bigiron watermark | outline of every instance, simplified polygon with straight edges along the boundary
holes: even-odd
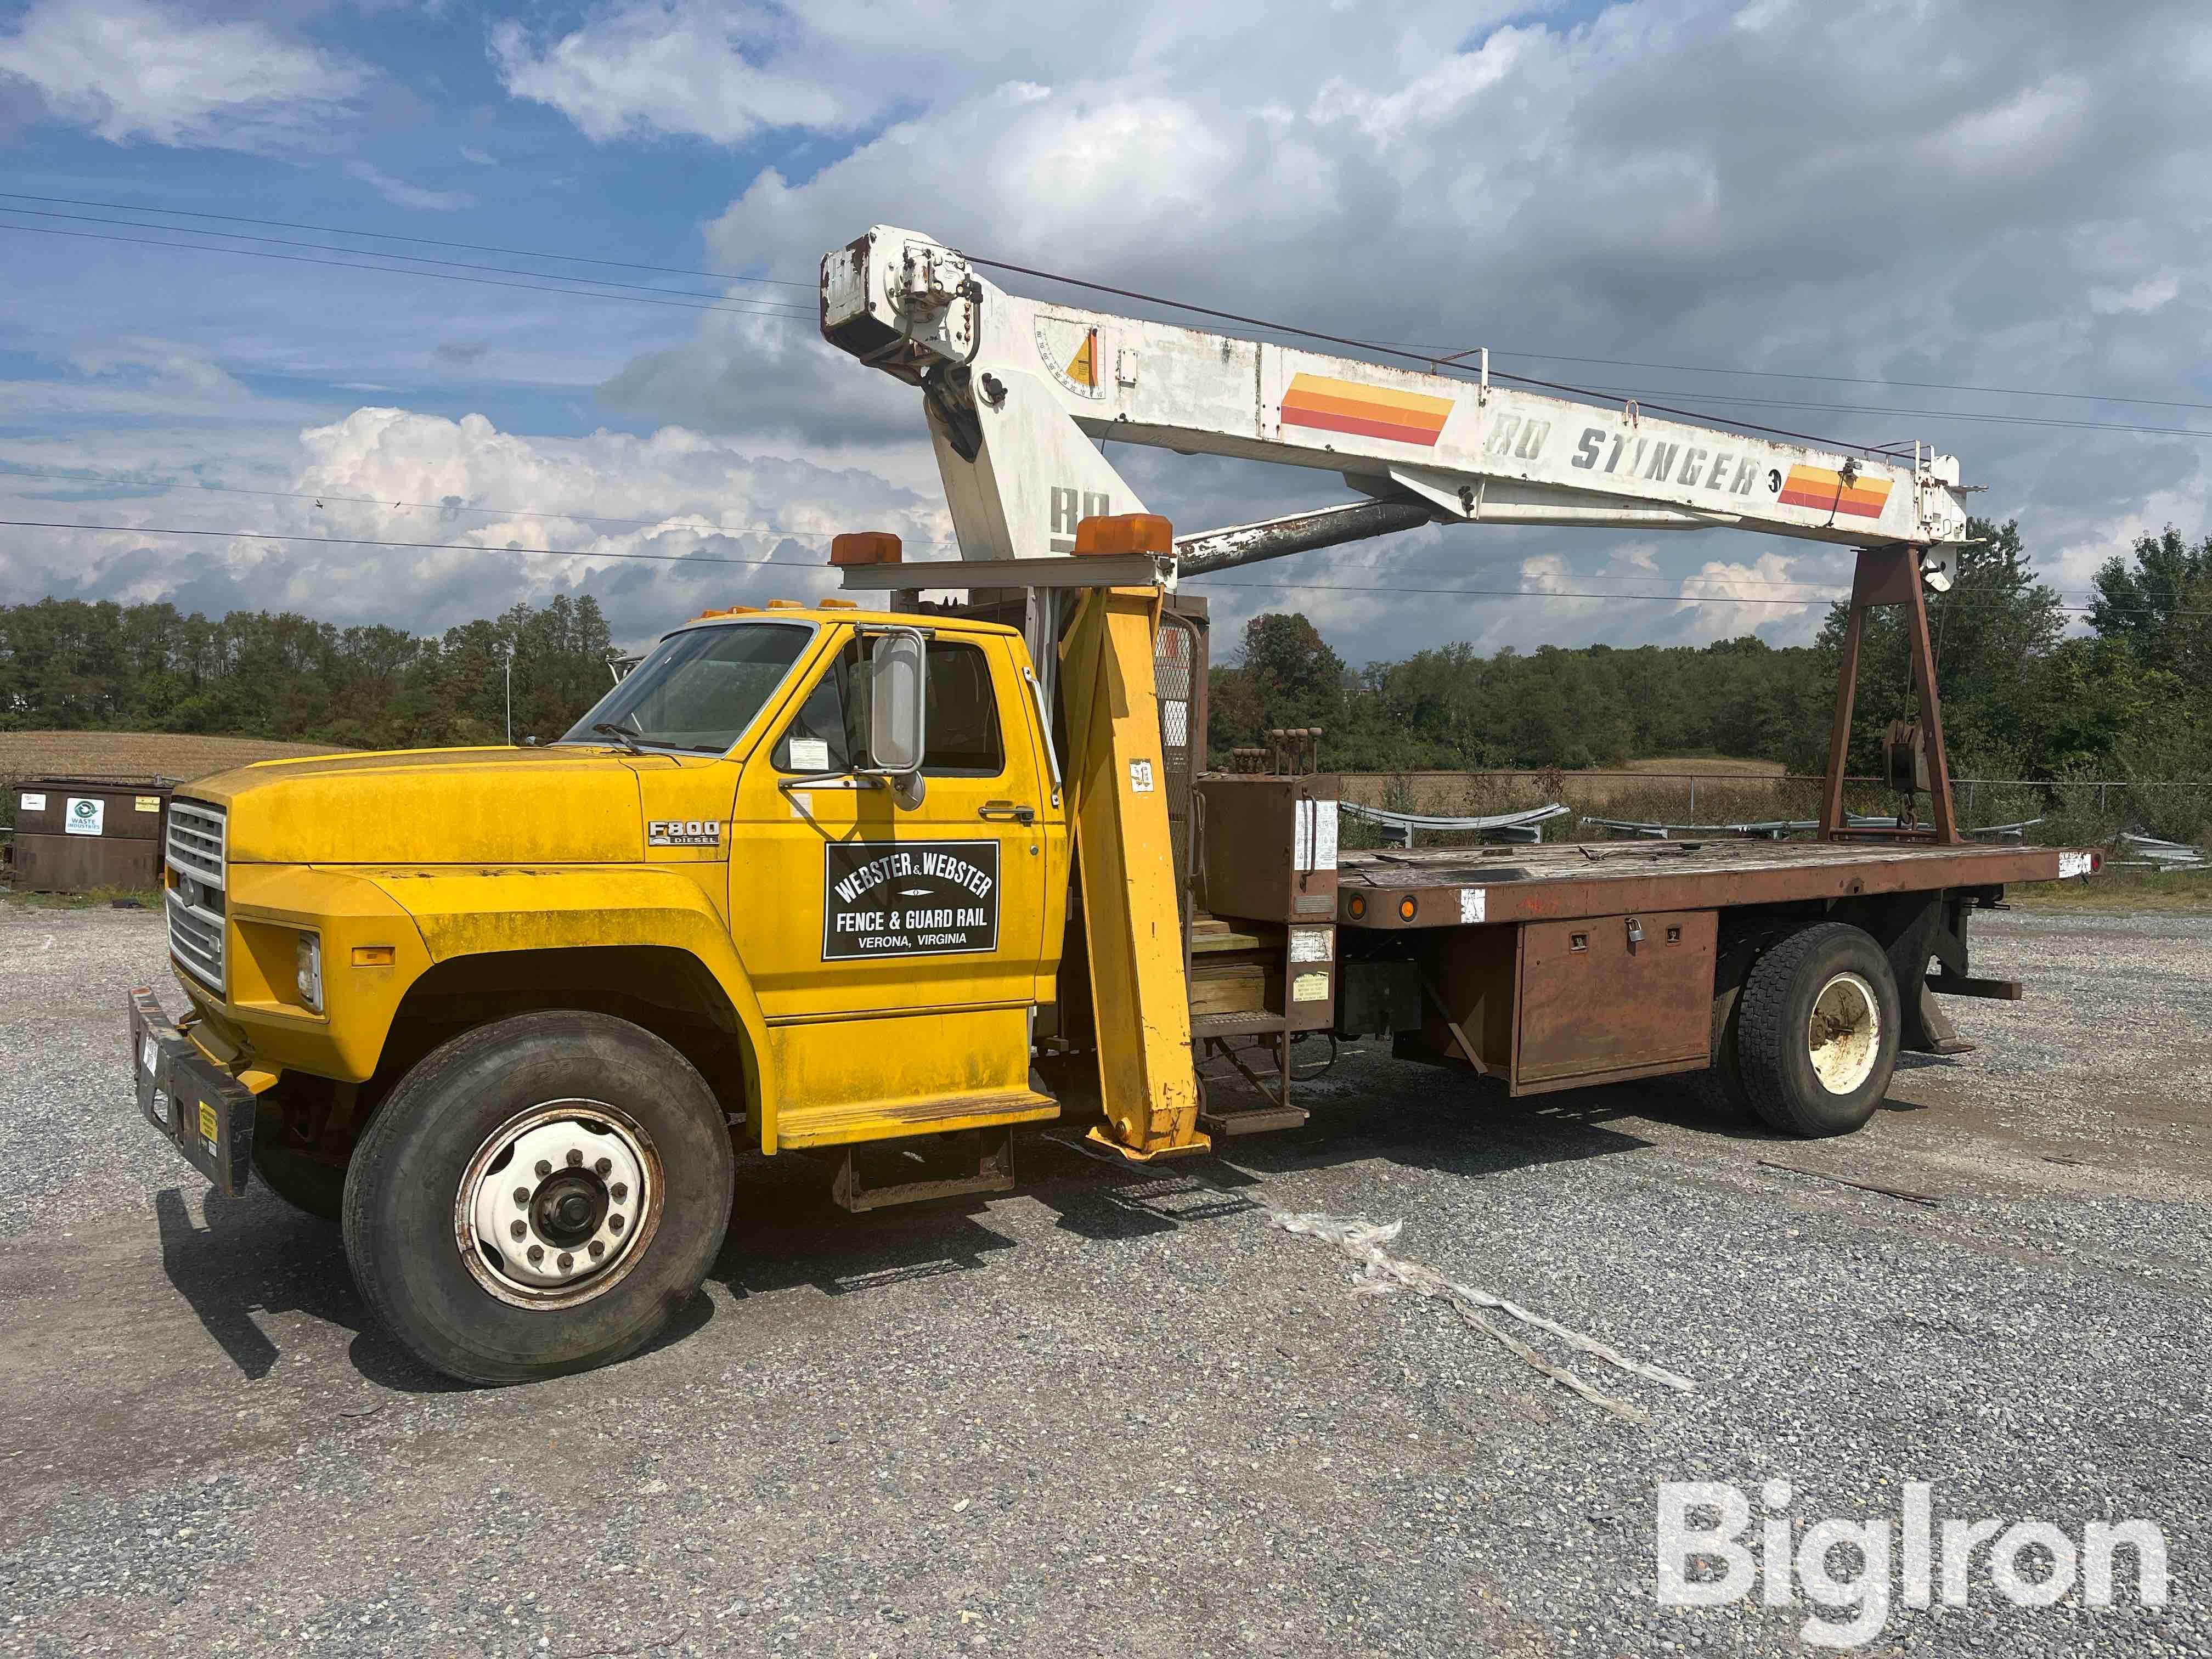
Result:
[[[2146,1519],[2087,1520],[2075,1533],[2041,1519],[1936,1519],[1932,1483],[1907,1482],[1898,1516],[1802,1519],[1788,1512],[1794,1493],[1790,1481],[1773,1478],[1758,1488],[1759,1518],[1744,1489],[1725,1482],[1662,1482],[1658,1486],[1656,1534],[1658,1601],[1674,1607],[1713,1607],[1743,1601],[1755,1591],[1766,1607],[1789,1607],[1799,1594],[1814,1607],[1798,1633],[1807,1644],[1844,1649],[1864,1644],[1883,1631],[1896,1607],[1965,1607],[1978,1577],[2016,1607],[2045,1608],[2072,1598],[2088,1607],[2112,1607],[2121,1590],[2143,1607],[2163,1607],[2168,1595],[2167,1544],[2162,1528]]]

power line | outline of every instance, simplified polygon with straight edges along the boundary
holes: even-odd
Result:
[[[1331,334],[1013,264],[971,255],[970,263],[1217,319],[1383,356],[1411,359],[1437,373],[1469,374],[1464,367],[1448,363],[1434,354]],[[1747,422],[1735,422],[1749,429],[1838,449],[1865,450],[1867,447],[1800,432]],[[1575,396],[1602,400],[1599,392],[1531,377],[1493,372],[1491,378]],[[1703,422],[1713,418],[1702,413],[1653,403],[1646,406],[1654,411]]]
[[[150,485],[283,500],[311,500],[416,510],[481,514],[494,516],[562,520],[653,528],[695,529],[670,521],[685,515],[672,512],[657,518],[632,518],[601,514],[461,504],[434,503],[332,495],[329,492],[264,490],[183,480],[153,480],[17,467],[0,459],[0,484],[11,477],[43,477],[58,481],[126,486]],[[714,533],[766,533],[817,540],[837,534],[832,531],[802,531],[773,524],[713,526]]]
[[[1188,579],[1181,586],[1249,589],[1364,593],[1637,601],[1668,604],[1726,604],[1809,607],[1824,603],[1838,603],[1848,598],[1849,589],[1836,589],[1824,599],[1782,599],[1739,598],[1724,595],[1649,594],[1536,589],[1504,589],[1419,586],[1392,584],[1333,584],[1303,582],[1233,582],[1202,576]],[[2112,609],[2108,614],[2160,614],[2179,617],[2212,617],[2212,611],[2160,612],[2150,608]],[[2099,607],[2060,605],[2053,608],[2065,614],[2087,614]],[[1963,611],[2002,608],[1990,602],[1966,603],[1956,606]],[[1950,604],[1948,594],[1939,602]]]
[[[656,295],[719,301],[732,297],[704,290],[679,290],[663,287],[558,273],[546,273],[408,254],[386,254],[336,245],[219,231],[205,231],[84,215],[56,213],[0,205],[0,212],[143,230],[160,230],[175,235],[210,237],[382,258],[411,260],[417,264],[553,281],[590,283],[595,286]],[[203,243],[178,243],[162,245],[199,247],[210,251],[243,252]],[[812,318],[812,310],[785,306],[791,314]],[[781,301],[763,299],[754,302],[765,306],[783,306]],[[367,268],[408,270],[410,266],[380,266]]]
[[[283,221],[82,199],[0,191],[0,198],[46,202],[51,204],[99,208],[111,210],[204,219],[222,222],[245,222],[265,227],[312,230],[319,233],[437,246],[671,274],[815,290],[815,283],[661,266],[587,256],[579,256]],[[153,228],[183,228],[156,226]]]
[[[190,236],[216,236],[332,252],[357,252],[368,258],[413,259],[414,264],[372,264],[221,246],[204,241],[171,241],[0,222],[0,230],[117,242],[130,245],[229,254],[384,274],[398,274],[555,295],[632,301],[670,307],[777,318],[794,322],[813,322],[815,312],[764,298],[756,301],[556,273],[539,273],[404,254],[380,255],[374,252],[225,232],[201,232],[185,228],[42,212],[40,216]],[[2052,417],[1855,405],[1694,392],[1690,394],[1715,403],[1827,412],[2119,433],[2132,435],[2167,435],[2212,438],[2212,431],[2103,422],[2073,422]],[[1466,375],[1469,371],[1420,349],[1359,340],[1257,319],[980,257],[974,263],[1206,315],[1266,331],[1346,346],[1358,350],[1404,358],[1437,372]],[[1577,386],[1495,370],[1492,379],[1599,401],[1633,397],[1647,410],[1840,449],[1869,450],[1865,444],[1741,420],[1725,421],[1707,412],[1655,402],[1650,388]],[[1832,380],[1840,383],[1917,385],[1926,388],[2008,395],[2091,396],[2100,394],[2038,393],[2023,389],[1947,386],[1938,383],[1888,382],[1850,377],[1773,375],[1777,378]],[[676,268],[636,265],[611,259],[584,262],[680,274],[704,275],[731,281],[757,280],[711,272],[677,272]],[[463,271],[487,271],[535,280],[517,282],[419,268],[427,264],[448,265]],[[2209,408],[2212,405],[2116,398],[2100,399],[2181,408]],[[1768,371],[1700,369],[1685,366],[1640,365],[1696,372],[1768,375]],[[195,216],[283,227],[295,222],[248,219],[233,216],[191,215]],[[429,245],[474,248],[483,245],[441,242],[435,239],[391,238],[395,240],[419,240]],[[533,253],[526,250],[491,249],[522,257],[565,258],[582,257]],[[0,192],[0,197],[75,203],[76,198],[58,198]],[[302,226],[335,234],[377,235],[332,228]],[[1561,360],[1630,366],[1620,360],[1565,358]],[[592,289],[556,286],[562,283],[592,283]],[[1546,355],[1499,351],[1498,356],[1540,357]],[[0,209],[28,215],[36,210]],[[1662,389],[1656,397],[1679,395]],[[630,289],[635,292],[605,292],[601,289]]]
[[[188,250],[382,273],[410,275],[425,278],[536,292],[702,311],[719,311],[752,315],[768,315],[794,320],[804,314],[767,303],[700,304],[683,300],[656,300],[641,295],[579,289],[550,287],[403,266],[367,264],[250,249],[222,247],[203,243],[172,242],[0,222],[0,231],[93,240],[177,250]]]
[[[477,513],[493,516],[537,518],[700,532],[696,527],[671,522],[684,515],[674,512],[654,518],[632,518],[590,513],[415,501],[332,495],[329,492],[263,490],[182,480],[152,480],[18,467],[0,459],[0,483],[10,477],[33,477],[67,482],[129,485],[143,483],[283,500],[309,500],[415,510]],[[1671,576],[1657,574],[1607,573],[1607,581],[1718,583],[1729,586],[1806,589],[1822,598],[1837,597],[1840,590],[1818,580],[1727,576]],[[756,533],[781,535],[800,539],[822,540],[837,533],[830,531],[802,531],[778,525],[759,524],[735,526],[723,524],[711,527],[716,534]],[[930,538],[924,545],[948,545],[945,538]],[[1813,601],[1778,600],[1769,603],[1809,603]],[[1273,586],[1269,584],[1226,584],[1232,586]]]
[[[1492,352],[1493,356],[1662,371],[1814,381],[1846,385],[1888,386],[1988,395],[2024,396],[2128,404],[2164,408],[2212,410],[2212,403],[2140,398],[2113,394],[2072,392],[2035,388],[1979,386],[1959,383],[1925,382],[1884,377],[1859,377],[1798,372],[1741,369],[1705,365],[1686,365],[1502,349]]]
[[[368,538],[308,536],[246,531],[0,520],[0,527],[7,527],[266,541],[419,550],[446,550],[474,553],[754,566],[772,564],[788,568],[799,568],[796,561],[700,555],[483,546],[475,544],[423,543]],[[689,533],[705,536],[721,532],[693,531]]]
[[[489,507],[460,506],[334,495],[325,492],[273,491],[176,481],[179,488],[289,500],[331,501],[391,508],[480,513],[496,516],[538,518],[665,529],[697,534],[769,534],[819,541],[837,533],[830,531],[802,531],[775,525],[714,526],[709,530],[671,522],[683,515],[674,513],[653,519],[626,518],[612,515]],[[1849,590],[1819,581],[1751,577],[1640,575],[1630,573],[1608,573],[1603,579],[1612,582],[1688,583],[1807,590],[1810,597],[1789,599],[1745,600],[1741,602],[1784,605],[1822,603],[1846,595]],[[0,482],[10,477],[42,477],[69,482],[135,483],[138,480],[94,477],[29,469],[0,470]],[[1487,593],[1493,590],[1433,589],[1410,587],[1371,590],[1358,585],[1344,585],[1340,591],[1386,591],[1419,593],[1472,592]],[[1316,583],[1216,583],[1213,585],[1255,587],[1326,586]],[[367,545],[446,546],[457,544],[362,543]],[[943,538],[933,538],[921,545],[948,545]],[[1206,578],[1188,578],[1185,585],[1204,585]],[[1516,593],[1543,593],[1547,590],[1498,590]],[[1620,596],[1672,599],[1677,595]],[[114,526],[80,526],[89,529],[111,529]],[[197,534],[222,534],[216,532],[193,532]],[[612,556],[586,553],[580,556]],[[320,539],[313,538],[285,538],[289,539]]]
[[[795,561],[698,555],[483,546],[180,527],[0,520],[0,527],[236,539],[422,550],[678,562],[827,569],[827,566],[799,566]],[[1825,596],[1799,599],[1740,598],[1723,595],[1609,593],[1566,590],[1437,587],[1389,584],[1331,584],[1304,582],[1237,582],[1194,577],[1187,585],[1242,589],[1630,601],[1674,604],[1764,605],[1806,608],[1845,597],[1844,589]],[[960,568],[957,561],[924,562],[908,568],[920,578],[940,564],[949,571]],[[961,586],[958,582],[933,582],[921,579],[915,586],[924,590]],[[2178,611],[2159,613],[2177,617],[2212,616],[2212,611]],[[2062,611],[2086,614],[2089,607],[2059,606]],[[1994,606],[1966,605],[1961,609],[1987,609]],[[1720,582],[1726,578],[1688,578]],[[693,531],[688,533],[704,535],[721,532]]]
[[[2212,432],[2204,429],[2164,428],[2116,422],[2067,420],[2060,417],[1842,404],[1826,402],[1808,402],[1733,394],[1701,392],[1695,394],[1716,403],[1771,406],[1797,410],[1958,421],[2129,434],[2212,438]],[[1594,392],[1613,392],[1631,397],[1640,397],[1640,389],[1632,387],[1593,388]],[[2207,407],[2203,405],[2176,405],[2182,407]]]
[[[1467,355],[1465,350],[1447,354],[1344,337],[979,256],[969,256],[972,264],[1172,308],[1261,330],[1417,362],[1432,373],[1466,376],[1474,371],[1449,359]],[[2143,428],[2106,422],[2069,422],[2035,417],[1978,415],[1760,399],[1690,392],[1690,397],[1711,397],[1713,401],[1863,414],[1964,420],[2146,434],[2212,437],[2212,434],[2182,428]],[[1644,410],[1700,422],[1715,422],[1718,418],[1703,411],[1649,401],[1647,394],[1635,389],[1583,387],[1492,369],[1490,379],[1599,401],[1614,401],[1621,395],[1638,397]],[[1739,420],[1719,423],[1829,447],[1872,453],[1869,445]],[[1501,356],[1534,356],[1500,351]],[[1661,397],[1681,395],[1662,390]]]
[[[313,231],[319,234],[406,243],[553,261],[585,264],[669,275],[680,275],[814,291],[817,283],[691,268],[672,267],[604,258],[364,230],[301,222],[280,221],[242,216],[0,191],[0,198],[41,202],[52,205],[97,208],[106,210]],[[1565,354],[1500,349],[1492,355],[1529,361],[1560,362],[1679,373],[1696,373],[1743,377],[1808,380],[1845,385],[1891,386],[1983,395],[2032,396],[2081,401],[2124,403],[2151,407],[2212,410],[2212,403],[2008,386],[1984,386],[1963,383],[1927,382],[1887,377],[1859,377],[1801,372],[1746,369],[1709,365],[1690,365]],[[1089,287],[1099,287],[1001,262],[979,259],[976,263]],[[1432,363],[1438,359],[1436,352],[1400,343],[1391,348]],[[1197,311],[1179,302],[1129,294],[1133,296]],[[155,225],[143,228],[189,233],[185,228]],[[1279,326],[1251,320],[1248,325],[1273,329]],[[1340,342],[1375,349],[1368,343]],[[1908,410],[1884,410],[1877,412],[1919,413]],[[1809,408],[1825,405],[1799,404],[1791,406]],[[208,234],[228,235],[232,233],[214,232]]]

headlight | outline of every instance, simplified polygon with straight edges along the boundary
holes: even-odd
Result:
[[[323,993],[319,936],[313,933],[300,933],[296,940],[296,988],[300,1001],[312,1012],[322,1012]]]

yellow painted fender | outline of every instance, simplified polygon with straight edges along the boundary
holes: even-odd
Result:
[[[728,925],[692,872],[718,865],[650,868],[592,866],[388,869],[357,872],[404,910],[416,926],[431,964],[476,955],[585,947],[644,946],[673,949],[693,957],[712,975],[735,1013],[751,1056],[745,1079],[747,1107],[756,1123],[763,1121],[776,1097],[767,1027],[752,983],[732,945]]]

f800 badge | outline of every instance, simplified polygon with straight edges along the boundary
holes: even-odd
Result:
[[[649,821],[647,841],[648,847],[719,847],[721,842],[722,821]]]

